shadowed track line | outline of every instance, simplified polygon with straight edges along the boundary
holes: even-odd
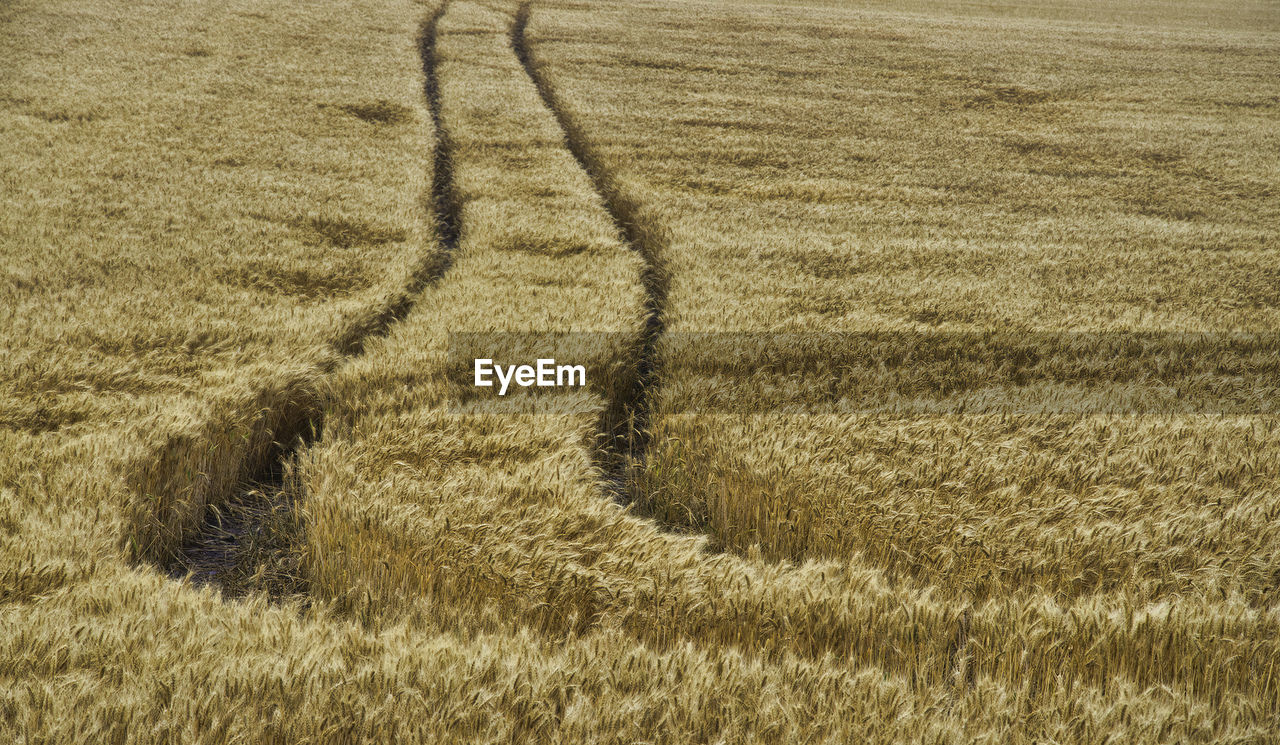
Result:
[[[437,51],[438,25],[448,5],[446,0],[431,16],[423,26],[419,38],[419,50],[424,73],[424,94],[427,101],[434,130],[435,140],[432,181],[432,207],[446,262],[450,259],[459,241],[461,233],[461,205],[453,182],[454,174],[453,159],[455,148],[452,138],[443,122],[439,77],[439,60]]]
[[[291,545],[300,529],[293,509],[299,490],[293,475],[298,453],[322,437],[324,421],[317,380],[288,387],[301,389],[301,394],[278,396],[281,404],[266,420],[269,431],[261,433],[267,447],[246,454],[239,467],[241,474],[231,495],[207,507],[204,521],[173,555],[159,561],[173,578],[190,577],[198,584],[217,584],[226,596],[239,596],[260,588],[275,600],[305,594],[303,582],[293,563]],[[421,260],[403,289],[386,304],[353,323],[330,344],[338,356],[319,367],[317,378],[332,373],[341,363],[361,356],[370,340],[383,337],[412,310],[421,293],[448,272],[461,232],[461,211],[453,181],[453,143],[442,122],[436,46],[439,22],[448,4],[444,3],[422,24],[417,41],[424,77],[423,90],[435,135],[430,206],[440,248]],[[246,569],[246,563],[268,569],[249,586],[238,573]]]
[[[626,242],[645,262],[641,279],[645,294],[645,324],[637,344],[636,376],[633,384],[620,394],[622,400],[617,402],[623,413],[621,421],[605,424],[600,456],[597,461],[606,477],[606,486],[620,504],[633,501],[637,491],[636,470],[642,466],[651,439],[650,422],[659,383],[657,367],[657,345],[665,329],[665,307],[670,279],[662,261],[667,241],[661,230],[647,218],[639,204],[625,193],[610,173],[599,154],[592,150],[583,131],[571,117],[533,56],[526,36],[532,2],[524,2],[518,9],[510,34],[510,44],[520,63],[562,131],[567,147],[600,196],[607,212]]]

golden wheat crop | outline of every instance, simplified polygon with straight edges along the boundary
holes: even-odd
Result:
[[[761,3],[466,0],[214,6],[96,1],[87,7],[17,4],[0,14],[5,185],[0,431],[0,736],[15,742],[1275,742],[1280,709],[1280,531],[1277,305],[1277,16],[1272,8],[1220,3],[949,4],[926,0]],[[588,387],[494,401],[463,381],[470,356],[532,356],[546,341],[588,368]]]

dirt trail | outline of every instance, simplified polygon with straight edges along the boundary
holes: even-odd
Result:
[[[276,423],[266,435],[271,439],[264,453],[250,454],[232,493],[207,507],[204,521],[163,566],[173,578],[189,577],[198,584],[216,584],[229,596],[242,596],[252,589],[262,589],[275,599],[304,592],[289,546],[297,538],[293,507],[298,491],[290,485],[297,454],[323,436],[323,413],[316,381],[300,384],[309,389],[301,396],[272,397],[282,402],[269,420]],[[423,90],[433,127],[435,142],[430,202],[440,247],[426,256],[412,274],[408,283],[387,303],[353,323],[331,343],[338,357],[321,367],[316,378],[332,374],[339,365],[362,355],[368,342],[385,335],[411,311],[423,291],[443,277],[450,266],[461,231],[460,207],[453,184],[453,143],[442,122],[436,52],[437,26],[447,7],[446,1],[424,22],[417,42],[424,76]],[[254,566],[259,568],[258,576],[246,581]]]
[[[439,22],[449,4],[446,0],[423,26],[419,39],[419,49],[424,75],[424,92],[432,121],[435,139],[432,180],[432,206],[446,263],[440,272],[441,276],[459,241],[461,232],[461,207],[453,182],[454,143],[442,120],[437,48]]]
[[[634,474],[642,465],[650,441],[650,418],[660,382],[657,367],[657,347],[665,328],[665,307],[670,279],[662,260],[667,242],[663,233],[638,204],[626,195],[589,144],[586,137],[560,100],[534,57],[526,36],[532,3],[524,2],[518,9],[511,31],[511,47],[544,103],[553,115],[563,133],[567,147],[598,193],[609,216],[628,245],[641,256],[646,266],[641,281],[645,292],[646,320],[638,348],[636,381],[617,403],[625,414],[621,421],[602,426],[602,451],[598,463],[605,475],[607,488],[618,503],[632,502],[637,487]]]

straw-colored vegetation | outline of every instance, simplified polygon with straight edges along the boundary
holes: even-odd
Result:
[[[1280,722],[1280,468],[1277,226],[1278,21],[1272,9],[1139,3],[956,8],[949,3],[478,2],[183,5],[98,2],[88,7],[12,4],[2,14],[4,175],[0,479],[0,740],[20,742],[386,742],[1271,742]],[[529,332],[495,351],[516,357],[558,332],[592,384],[492,405],[457,380],[492,331]],[[246,555],[228,592],[167,576],[204,523],[230,509],[257,513],[286,539]],[[258,505],[242,493],[281,456],[284,481]]]
[[[944,27],[931,18],[793,9],[779,38],[777,8],[709,12],[694,22],[677,19],[678,11],[617,9],[603,24],[598,10],[546,13],[544,53],[570,110],[674,236],[663,257],[670,281],[650,475],[637,496],[659,517],[709,532],[721,543],[784,558],[860,556],[952,595],[985,597],[1028,588],[1073,597],[1124,589],[1140,604],[1183,592],[1239,594],[1260,608],[1274,603],[1277,489],[1280,459],[1275,421],[1278,372],[1277,178],[1274,35],[1240,33],[1201,41],[1166,30],[1077,26],[1068,42],[1056,23],[957,19]],[[716,330],[770,332],[751,338],[686,334]],[[624,106],[635,98],[654,102],[642,112]],[[847,334],[799,338],[795,331]]]

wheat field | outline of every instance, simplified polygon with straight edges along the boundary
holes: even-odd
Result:
[[[0,345],[0,741],[19,743],[801,743],[1280,743],[1280,9],[1267,0],[984,2],[929,0],[427,0],[15,3],[0,8]],[[501,397],[470,384],[474,358],[529,361],[551,354],[584,367],[588,385]]]

